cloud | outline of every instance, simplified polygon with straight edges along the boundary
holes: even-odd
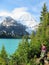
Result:
[[[1,13],[0,11],[0,16],[10,16],[11,14],[10,13],[6,11],[2,11]]]
[[[21,15],[22,16],[24,14],[26,14],[28,9],[26,7],[22,7],[20,8],[16,8],[10,12],[5,11],[1,11],[0,14],[0,16],[10,16],[15,19],[19,19]]]
[[[15,19],[19,19],[23,14],[26,14],[28,9],[24,7],[20,7],[22,8],[16,8],[11,12],[13,13],[11,13],[13,18]]]
[[[21,8],[16,8],[14,9],[10,12],[6,11],[2,11],[0,12],[0,16],[6,16],[4,17],[9,16],[10,16],[15,19],[18,20],[23,16],[23,20],[25,16],[25,21],[27,18],[29,14],[29,16],[32,15],[29,11],[28,13],[28,8],[24,7],[19,7]]]
[[[38,21],[37,23],[33,16],[29,11],[28,13],[28,8],[24,7],[20,7],[22,8],[16,8],[10,12],[4,11],[0,12],[0,16],[6,16],[4,17],[9,16],[13,17],[12,18],[17,20],[21,22],[19,23],[21,23],[28,26],[29,27],[36,26],[34,25],[38,24]]]

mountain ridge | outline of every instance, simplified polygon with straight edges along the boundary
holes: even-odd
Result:
[[[5,18],[0,24],[0,37],[5,37],[9,38],[10,36],[13,37],[20,37],[25,35],[29,35],[29,34],[26,30],[26,26],[23,25],[17,22],[17,21],[10,17],[5,17]]]

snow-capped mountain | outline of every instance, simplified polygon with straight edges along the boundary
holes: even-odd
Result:
[[[0,24],[0,37],[4,36],[5,34],[6,37],[11,36],[22,36],[28,34],[29,34],[26,30],[26,26],[22,25],[22,24],[17,22],[17,21],[12,18],[8,16],[9,17],[5,17]]]

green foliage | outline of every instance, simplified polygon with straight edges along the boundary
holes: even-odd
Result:
[[[14,54],[15,57],[18,57],[18,59],[20,63],[19,65],[22,63],[22,64],[26,64],[28,61],[28,57],[29,45],[27,37],[25,38],[27,39],[23,39],[21,43],[19,44],[18,48]]]
[[[0,57],[0,65],[6,65],[6,63],[5,59],[4,59]]]
[[[7,54],[4,46],[2,46],[2,49],[0,55],[2,58],[7,58],[8,55]]]
[[[0,53],[0,63],[1,65],[5,65],[8,64],[8,55],[7,54],[4,46],[2,46],[2,49]]]

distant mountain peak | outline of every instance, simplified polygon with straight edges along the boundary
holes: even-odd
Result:
[[[27,35],[25,34],[29,35],[29,32],[26,31],[26,26],[22,25],[22,24],[17,22],[17,21],[10,17],[5,17],[4,21],[3,19],[2,22],[0,24],[0,37],[4,36],[3,37],[5,36],[6,37],[11,36],[11,38],[14,34],[14,37],[18,37],[16,36],[20,37],[19,36]],[[5,34],[6,35],[4,35],[4,34]]]
[[[15,24],[15,27],[17,22],[11,17],[9,16],[7,17],[6,17],[3,19],[1,24],[4,26],[14,26]]]

